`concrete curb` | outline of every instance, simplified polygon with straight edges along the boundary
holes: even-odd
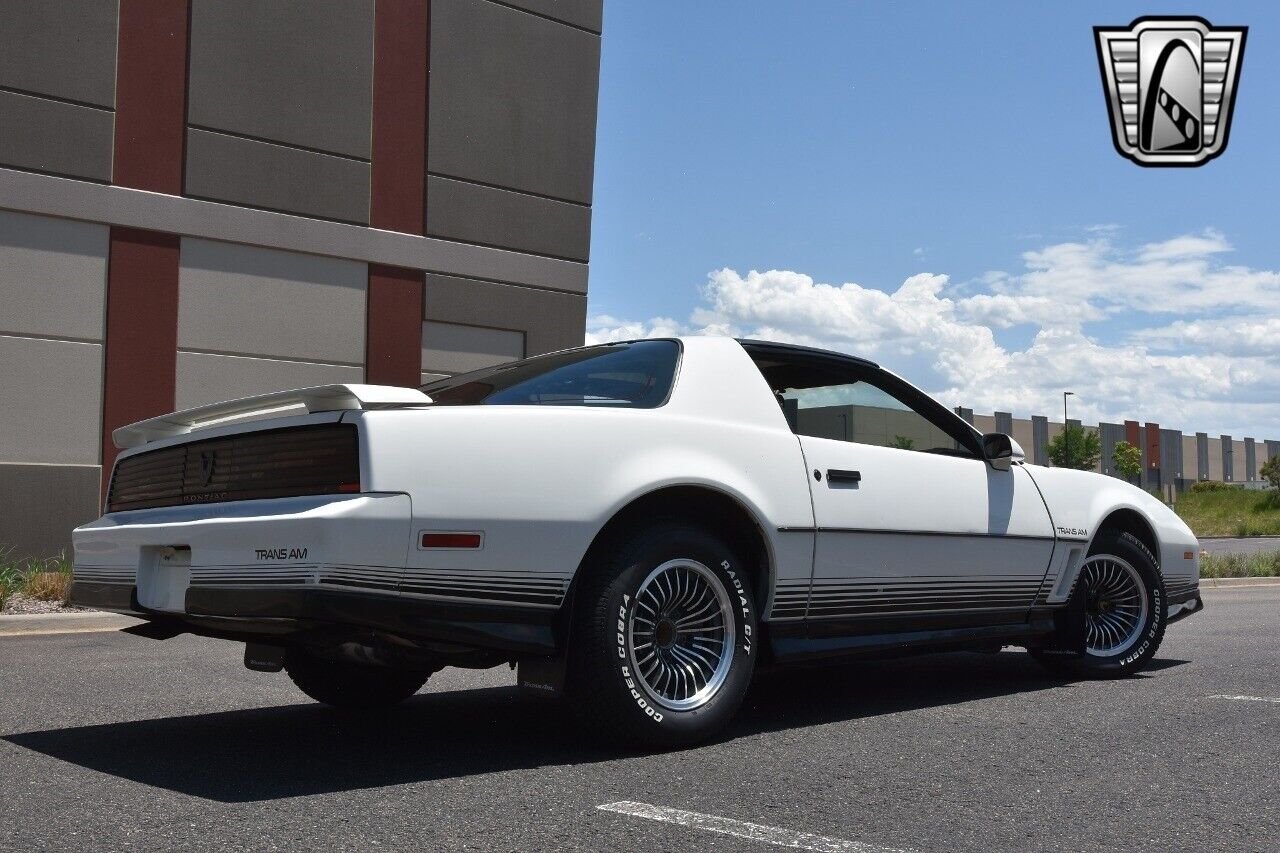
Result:
[[[1219,588],[1265,586],[1280,586],[1280,577],[1250,577],[1246,578],[1200,578],[1200,584],[1201,588]]]
[[[92,611],[87,612],[52,613],[48,614],[17,614],[0,616],[0,637],[15,636],[116,631],[137,624],[142,620],[120,614]]]

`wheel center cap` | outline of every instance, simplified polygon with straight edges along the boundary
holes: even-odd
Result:
[[[660,646],[666,648],[672,645],[676,637],[676,626],[674,622],[667,618],[660,618],[656,624],[654,640]]]

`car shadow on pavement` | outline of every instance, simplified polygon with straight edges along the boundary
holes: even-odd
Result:
[[[358,717],[310,703],[20,733],[3,737],[10,743],[93,770],[198,797],[223,802],[253,802],[513,770],[634,758],[636,754],[587,739],[562,703],[507,687],[427,693],[388,711]],[[760,673],[738,717],[720,743],[760,733],[844,721],[1003,696],[1069,688],[1070,683],[1050,677],[1024,654],[955,654]]]

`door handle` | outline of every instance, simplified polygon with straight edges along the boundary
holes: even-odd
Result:
[[[827,476],[828,483],[860,483],[861,479],[860,471],[855,470],[833,469],[827,469]]]

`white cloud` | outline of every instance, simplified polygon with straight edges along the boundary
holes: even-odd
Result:
[[[1140,330],[1133,335],[1134,339],[1160,350],[1188,349],[1236,355],[1251,355],[1280,358],[1280,316],[1231,316],[1214,319],[1180,320],[1166,326]]]
[[[1140,249],[1138,255],[1139,259],[1145,262],[1197,257],[1218,253],[1232,251],[1223,234],[1207,228],[1201,235],[1184,235],[1163,242],[1147,244]]]
[[[1024,254],[1025,269],[1016,273],[995,272],[957,288],[942,274],[913,274],[891,293],[853,283],[823,284],[802,273],[783,270],[739,272],[728,268],[712,271],[687,322],[662,317],[639,323],[598,315],[588,322],[589,342],[680,334],[724,334],[786,341],[829,348],[874,358],[953,405],[962,404],[981,412],[1054,413],[1061,408],[1061,391],[1074,390],[1073,415],[1096,421],[1135,418],[1183,429],[1280,439],[1280,316],[1280,272],[1219,264],[1214,256],[1231,250],[1223,235],[1205,230],[1126,252],[1104,238],[1085,243],[1062,243]],[[1119,316],[1130,327],[1155,318],[1154,326],[1110,342],[1085,331],[1089,323]],[[1038,329],[1023,349],[1001,346],[995,331],[1027,325]],[[1197,315],[1161,325],[1170,311]]]

